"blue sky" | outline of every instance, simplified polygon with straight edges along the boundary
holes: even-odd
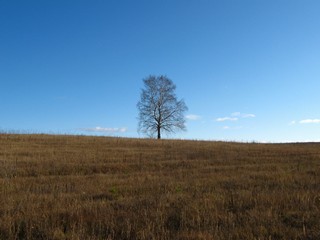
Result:
[[[144,137],[137,133],[137,108],[143,79],[149,75],[167,75],[177,86],[177,96],[185,100],[189,110],[186,114],[188,131],[166,137],[173,138],[273,142],[294,141],[320,141],[320,1],[316,0],[161,0],[96,0],[14,1],[0,0],[0,81],[1,85],[0,104],[0,130],[5,131],[19,131],[135,137]]]

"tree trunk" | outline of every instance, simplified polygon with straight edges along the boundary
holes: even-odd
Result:
[[[161,129],[160,126],[157,127],[158,137],[156,138],[161,139],[161,135],[160,130]]]

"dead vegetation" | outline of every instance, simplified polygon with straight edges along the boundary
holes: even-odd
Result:
[[[299,144],[268,144],[165,140],[144,140],[116,138],[74,136],[29,135],[0,134],[0,239],[320,239],[320,144],[313,143]]]

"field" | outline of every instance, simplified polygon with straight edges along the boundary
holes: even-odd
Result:
[[[30,135],[0,134],[0,239],[320,239],[320,144],[315,143],[293,144],[268,144],[167,140],[154,140],[77,136]]]

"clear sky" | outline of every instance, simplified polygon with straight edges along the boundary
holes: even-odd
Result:
[[[142,79],[150,75],[167,75],[177,86],[177,96],[184,99],[190,110],[186,113],[188,131],[167,137],[172,138],[275,142],[290,141],[320,141],[320,1],[316,0],[102,0],[57,0],[53,1],[33,0],[0,0],[0,130],[5,131],[13,130],[34,132],[101,135],[131,137],[144,137],[137,133],[137,104],[143,84]]]

